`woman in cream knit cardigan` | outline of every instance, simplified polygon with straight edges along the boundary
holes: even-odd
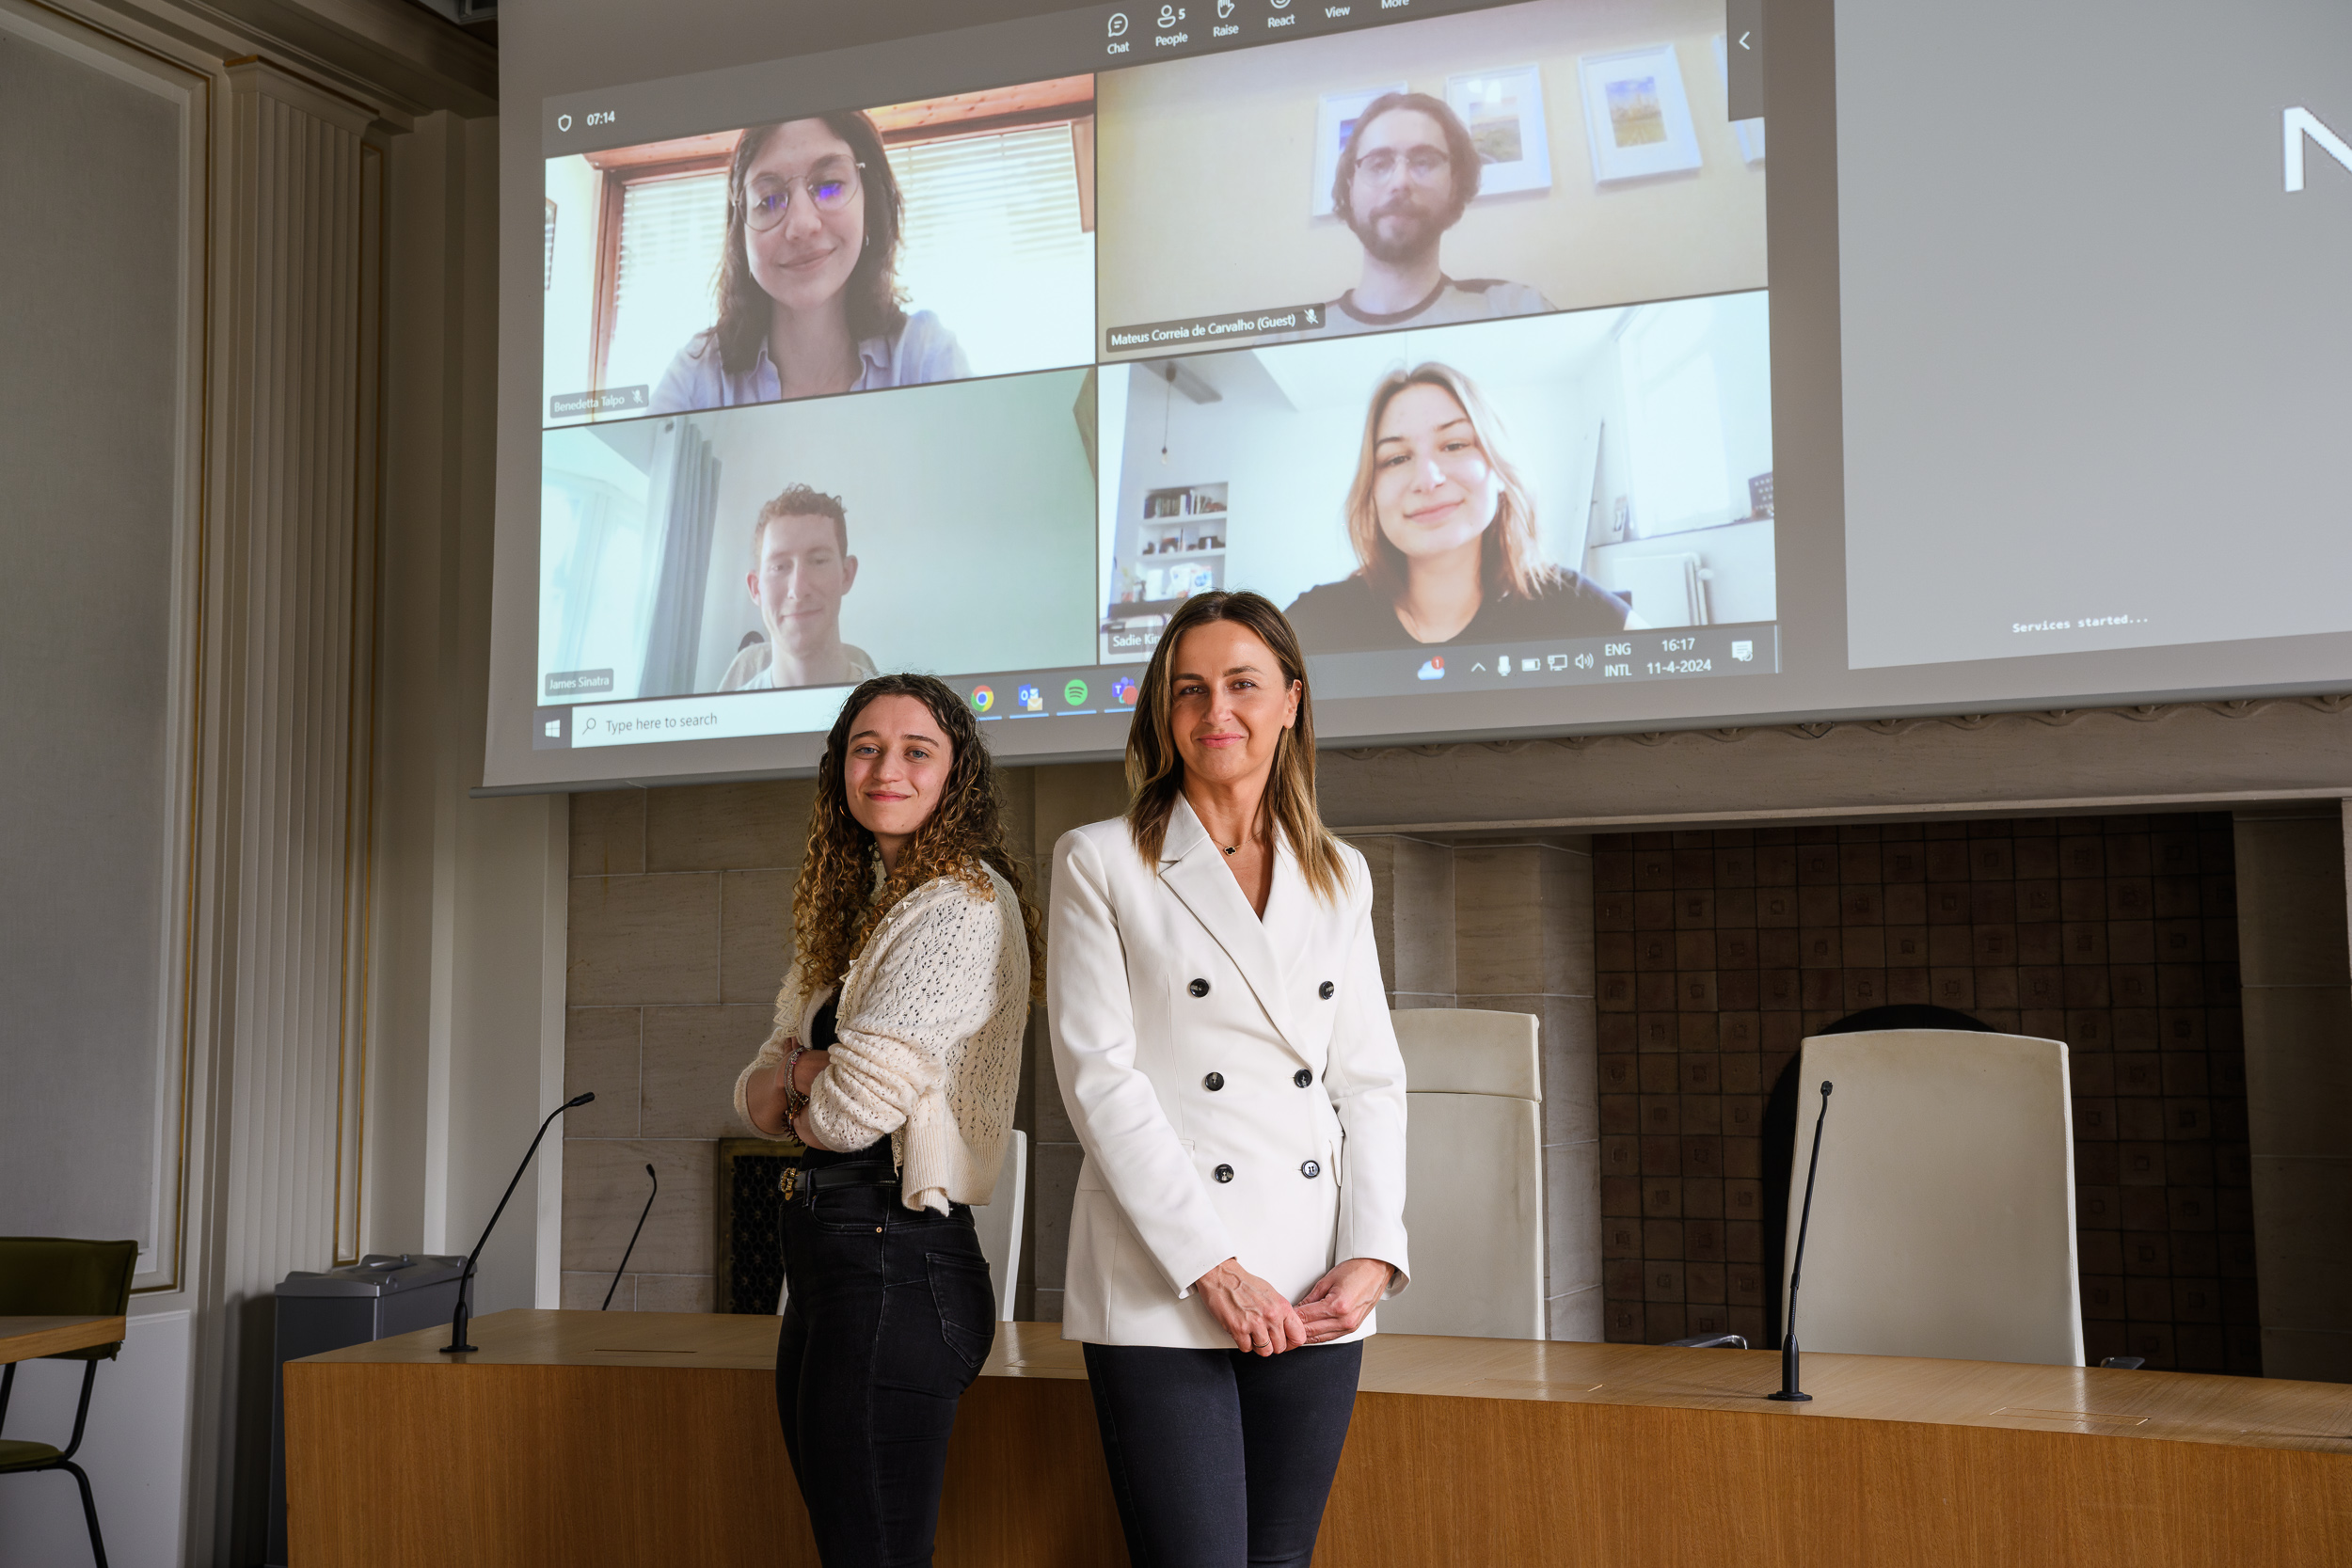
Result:
[[[995,1327],[994,1297],[967,1205],[989,1202],[1013,1115],[1022,1039],[1038,957],[1037,921],[1004,843],[995,774],[967,705],[930,676],[869,678],[852,693],[829,736],[794,906],[796,958],[778,998],[775,1030],[736,1083],[737,1112],[762,1137],[797,1137],[806,1148],[787,1180],[782,1237],[788,1293],[779,1345],[776,1394],[786,1442],[826,1568],[929,1564],[955,1404],[988,1354]]]

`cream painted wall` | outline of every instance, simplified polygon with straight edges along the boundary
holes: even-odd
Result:
[[[1495,277],[1534,286],[1560,309],[1760,288],[1766,283],[1764,169],[1744,163],[1730,127],[1711,40],[1723,28],[1722,7],[1694,0],[1596,7],[1574,0],[1520,6],[1100,76],[1099,320],[1106,327],[1335,298],[1355,281],[1362,251],[1338,219],[1310,215],[1318,96],[1399,81],[1442,98],[1448,74],[1534,63],[1540,65],[1552,166],[1550,191],[1482,198],[1444,240],[1444,268],[1454,277]],[[1582,111],[1578,58],[1673,41],[1704,159],[1695,172],[1596,187]]]
[[[475,800],[486,717],[493,447],[496,121],[434,115],[391,145],[391,302],[386,514],[380,939],[368,1247],[377,1251],[467,1252],[489,1219],[541,1117],[562,1098],[542,1053],[562,1032],[560,995],[569,800],[563,796]],[[476,1310],[553,1304],[556,1286],[548,1262],[562,1183],[562,1138],[551,1132],[477,1266]],[[546,1003],[551,950],[558,1000]]]

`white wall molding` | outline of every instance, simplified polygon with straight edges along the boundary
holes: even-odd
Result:
[[[172,270],[176,369],[167,432],[153,433],[174,442],[169,561],[168,701],[158,940],[153,954],[152,1111],[142,1132],[149,1175],[135,1291],[169,1293],[183,1282],[187,1140],[186,1090],[192,1031],[189,1013],[196,745],[204,721],[199,672],[206,531],[204,428],[210,258],[200,241],[214,191],[215,80],[196,63],[172,58],[66,12],[21,0],[0,0],[0,30],[165,100],[176,119],[179,211],[158,215],[158,259]]]
[[[1326,752],[1318,762],[1326,819],[1348,832],[1699,827],[1761,820],[1863,820],[1881,816],[2038,814],[2083,810],[2185,808],[2256,800],[2337,799],[2352,786],[2352,697],[2332,694],[2260,700],[1608,735]]]
[[[365,102],[389,130],[406,131],[420,116],[444,110],[472,117],[496,114],[498,98],[498,53],[491,44],[408,0],[40,0],[74,16],[167,52],[185,52],[219,62],[263,55],[326,88]]]

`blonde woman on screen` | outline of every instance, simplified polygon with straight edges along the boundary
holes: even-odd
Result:
[[[904,310],[896,277],[904,205],[879,132],[864,113],[847,112],[750,128],[739,138],[729,170],[727,221],[717,286],[718,320],[681,349],[651,395],[652,413],[678,412],[952,380],[970,374],[963,350],[933,313]]]
[[[1430,362],[1387,374],[1372,391],[1357,467],[1345,505],[1346,528],[1359,568],[1345,579],[1311,589],[1287,612],[1303,646],[1313,653],[1546,641],[1603,635],[1639,625],[1626,601],[1543,558],[1534,494],[1501,448],[1499,422],[1468,375],[1440,363]]]
[[[797,1137],[804,1148],[786,1185],[781,1241],[788,1293],[778,1346],[775,1396],[789,1457],[825,1568],[908,1568],[930,1563],[948,1441],[958,1402],[990,1352],[996,1318],[994,1293],[968,1205],[990,1202],[1011,1127],[1026,1016],[1041,954],[1036,915],[1024,897],[1021,865],[1006,847],[999,781],[966,702],[933,677],[891,674],[864,682],[850,696],[828,738],[792,908],[794,958],[778,997],[775,1030],[736,1084],[737,1113],[761,1137]]]

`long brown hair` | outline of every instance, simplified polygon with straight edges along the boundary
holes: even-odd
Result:
[[[1314,736],[1311,697],[1299,641],[1286,618],[1269,600],[1254,593],[1215,591],[1193,595],[1174,614],[1155,648],[1140,686],[1125,753],[1125,770],[1132,800],[1125,816],[1134,843],[1146,863],[1156,867],[1185,772],[1172,730],[1172,666],[1179,643],[1187,631],[1214,622],[1232,622],[1252,632],[1273,652],[1285,684],[1296,683],[1300,699],[1295,726],[1279,734],[1253,832],[1271,848],[1276,831],[1288,842],[1311,887],[1327,902],[1336,902],[1346,878],[1336,842],[1320,818],[1316,801]]]
[[[1449,366],[1434,361],[1391,371],[1374,388],[1364,423],[1359,463],[1344,506],[1347,531],[1363,576],[1377,592],[1391,597],[1405,585],[1402,554],[1381,530],[1375,495],[1378,429],[1389,404],[1409,386],[1430,386],[1448,393],[1462,409],[1501,487],[1496,515],[1486,531],[1482,544],[1483,575],[1488,598],[1504,590],[1531,599],[1559,585],[1559,572],[1543,559],[1533,492],[1499,447],[1500,422],[1469,377]]]
[[[866,243],[845,288],[846,323],[853,341],[894,337],[907,321],[896,274],[903,222],[903,201],[880,133],[866,114],[851,111],[807,117],[817,119],[851,149],[863,195]],[[715,343],[727,373],[741,374],[755,365],[772,321],[773,302],[752,275],[747,253],[745,180],[766,143],[787,121],[745,129],[739,140],[729,171],[727,222],[716,288],[717,322],[707,332],[704,352]]]
[[[986,898],[995,895],[984,867],[993,867],[1015,891],[1029,953],[1032,998],[1041,995],[1044,973],[1039,914],[1026,895],[1023,868],[1006,847],[1001,783],[970,709],[953,690],[932,676],[887,673],[870,678],[855,688],[831,729],[819,771],[806,849],[794,895],[793,927],[803,1001],[841,981],[853,958],[881,920],[910,893],[935,879],[951,875]],[[872,833],[857,821],[848,805],[845,751],[854,723],[875,700],[891,695],[912,696],[926,705],[952,750],[950,768],[937,805],[876,891],[880,851]]]

